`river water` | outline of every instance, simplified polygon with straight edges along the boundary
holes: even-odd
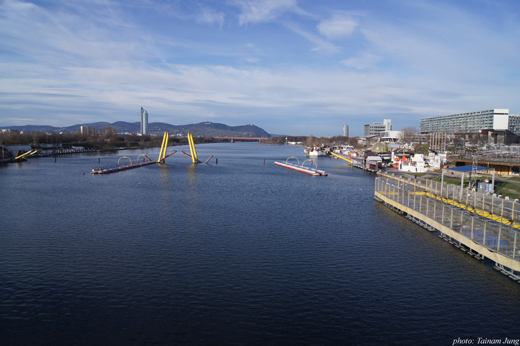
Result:
[[[491,339],[520,340],[520,285],[494,271],[489,263],[481,263],[373,200],[374,175],[349,167],[345,161],[319,157],[317,166],[330,174],[326,177],[314,177],[273,165],[293,155],[304,161],[302,147],[260,145],[256,143],[223,143],[196,146],[202,162],[214,154],[210,164],[192,165],[190,160],[179,152],[166,159],[166,165],[152,165],[109,175],[89,175],[91,168],[115,164],[122,155],[134,160],[143,152],[156,159],[159,149],[58,157],[34,159],[0,168],[0,192],[2,215],[0,237],[0,345],[223,345],[452,345],[455,340],[470,339],[475,345]],[[190,152],[187,147],[174,148]]]

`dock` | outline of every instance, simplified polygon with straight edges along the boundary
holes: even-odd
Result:
[[[106,167],[102,167],[91,170],[91,174],[106,174],[118,172],[130,169],[137,168],[153,164],[157,163],[156,162],[145,159],[141,161],[132,162],[124,164],[119,164],[115,166]]]
[[[362,169],[371,172],[375,173],[381,170],[381,158],[378,156],[369,156],[366,158],[363,156],[356,156],[348,157],[332,152],[329,153],[336,158],[341,159],[349,163],[354,167]]]
[[[352,160],[351,159],[346,157],[346,156],[335,153],[331,151],[330,154],[334,156],[333,157],[340,159],[341,159],[348,162],[348,163],[352,164]]]
[[[303,165],[298,165],[286,162],[285,163],[279,162],[274,162],[275,165],[290,169],[314,176],[326,176],[328,175],[325,171],[316,169],[315,168],[305,167]]]
[[[518,234],[520,227],[520,204],[513,201],[507,201],[490,194],[478,192],[455,185],[431,181],[420,181],[410,177],[403,177],[383,173],[379,173],[375,181],[374,199],[400,214],[429,231],[438,234],[440,238],[468,254],[480,260],[488,259],[494,262],[496,270],[514,280],[520,282],[520,267],[519,240]]]

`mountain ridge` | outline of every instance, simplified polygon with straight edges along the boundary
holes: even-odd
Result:
[[[230,126],[222,123],[204,122],[195,124],[179,125],[175,125],[158,122],[149,123],[149,131],[150,135],[162,135],[165,131],[170,133],[171,136],[186,136],[189,131],[195,136],[214,137],[244,137],[267,138],[272,136],[261,128],[255,125],[251,124],[235,126]],[[81,126],[89,126],[91,129],[95,127],[98,131],[102,128],[108,126],[115,127],[118,134],[137,134],[140,129],[140,122],[131,123],[122,121],[112,123],[102,122],[80,124],[64,127],[57,127],[46,125],[30,125],[2,127],[2,129],[13,130],[17,130],[27,132],[60,133],[77,133]]]

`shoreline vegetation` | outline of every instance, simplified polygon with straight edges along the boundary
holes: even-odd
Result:
[[[49,148],[48,147],[69,149],[73,147],[83,147],[86,151],[109,150],[136,149],[142,149],[154,147],[161,147],[162,143],[162,136],[132,134],[128,135],[116,134],[114,128],[110,128],[96,135],[89,134],[67,133],[55,133],[49,134],[40,132],[26,133],[6,132],[0,133],[0,146],[29,145],[34,149]],[[335,137],[319,137],[309,136],[273,136],[260,140],[260,144],[266,144],[281,145],[289,143],[299,143],[296,145],[309,146],[318,146],[333,143],[343,143],[352,145],[357,144],[357,139],[339,136]],[[210,136],[194,136],[195,144],[208,143],[220,143],[229,142],[231,139],[223,139]],[[170,136],[168,146],[188,145],[188,137]],[[242,141],[239,139],[234,139],[234,141]],[[227,138],[232,138],[232,136],[227,136]]]
[[[70,133],[56,134],[37,133],[25,134],[20,134],[8,132],[0,134],[0,146],[29,145],[34,149],[53,148],[58,148],[69,149],[73,147],[82,147],[87,151],[110,150],[135,149],[142,149],[156,147],[161,147],[162,141],[162,136],[138,135],[119,135],[114,133],[110,133],[95,135],[87,135]],[[188,141],[187,137],[170,137],[168,146],[188,145]],[[209,137],[195,137],[195,143],[211,143],[226,142],[226,140]]]

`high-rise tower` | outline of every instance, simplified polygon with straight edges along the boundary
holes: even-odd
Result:
[[[148,114],[146,110],[141,107],[141,118],[140,133],[143,135],[147,135],[149,134],[148,125]]]
[[[347,125],[343,125],[343,137],[349,137],[349,126]]]

